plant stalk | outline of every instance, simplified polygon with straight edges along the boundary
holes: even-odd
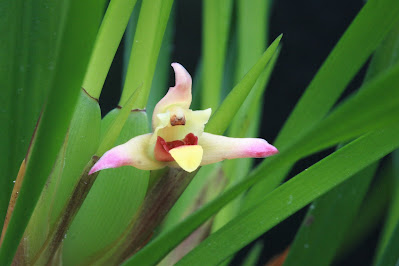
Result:
[[[163,220],[180,196],[184,191],[198,171],[189,173],[181,169],[173,168],[169,168],[164,174],[149,191],[135,219],[133,219],[131,228],[122,241],[111,251],[112,255],[107,257],[106,261],[103,263],[106,265],[119,265],[143,247],[150,239],[155,229]]]

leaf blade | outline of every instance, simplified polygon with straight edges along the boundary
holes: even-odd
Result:
[[[368,85],[370,91],[364,89],[362,94],[347,101],[344,107],[337,108],[329,117],[323,125],[317,127],[307,134],[311,133],[314,135],[301,136],[306,140],[295,148],[281,150],[279,154],[268,159],[269,161],[268,168],[256,168],[248,177],[229,189],[218,198],[202,209],[190,219],[183,221],[184,226],[193,226],[188,230],[193,230],[198,222],[198,225],[210,218],[216,212],[236,197],[256,183],[263,179],[267,179],[270,187],[274,187],[276,180],[273,178],[280,175],[283,168],[284,171],[287,166],[292,164],[302,156],[310,155],[307,151],[309,147],[305,148],[307,144],[306,137],[311,140],[321,132],[326,132],[324,141],[328,141],[331,146],[343,141],[346,141],[365,133],[378,128],[379,121],[362,117],[369,122],[358,125],[353,125],[352,121],[357,121],[362,115],[367,114],[363,100],[375,100],[375,95],[368,93],[371,91],[378,92],[381,87],[379,82],[386,82],[388,77],[395,79],[399,77],[396,73],[399,69],[399,65],[381,78],[380,76],[378,81]],[[143,249],[143,256],[147,260],[150,253],[152,259],[156,259],[155,254],[163,256],[162,252],[167,252],[167,249],[172,247],[184,239],[186,235],[182,235],[183,231],[179,229],[174,228],[153,241],[148,247]],[[385,85],[384,89],[391,89],[390,93],[384,94],[386,98],[380,98],[380,105],[384,105],[391,97],[391,93],[399,93],[396,87],[391,86],[392,80]],[[341,123],[343,126],[340,135],[329,134],[331,123]],[[390,114],[389,124],[397,124],[399,118],[392,113],[387,109],[385,114]],[[357,116],[351,116],[341,110],[347,108],[352,111],[351,106],[355,108]],[[353,133],[351,132],[354,128],[359,131]],[[397,102],[395,107],[399,109],[399,103]],[[298,148],[301,148],[301,152],[297,153]],[[358,101],[358,99],[364,97],[362,101]],[[395,102],[399,97],[394,97]],[[395,80],[393,84],[399,84]],[[201,216],[201,222],[197,221]],[[354,102],[358,104],[355,105],[351,104]],[[141,257],[136,260],[140,261]],[[313,152],[317,151],[314,148]]]
[[[272,57],[276,50],[283,35],[279,35],[275,40],[267,49],[262,56],[246,75],[243,78],[232,90],[220,106],[213,115],[210,120],[206,126],[205,131],[210,133],[217,134],[223,134],[227,128],[230,122],[238,111],[262,72]]]
[[[202,109],[212,108],[214,111],[219,105],[221,96],[222,84],[226,53],[227,44],[229,33],[229,28],[232,12],[233,0],[205,0],[203,3],[203,45],[203,67],[202,72],[204,78],[202,84],[202,89],[201,93],[202,99]]]
[[[380,43],[397,20],[399,12],[399,3],[391,0],[379,1],[368,1],[353,21],[313,79],[278,135],[275,145],[278,148],[286,146],[291,142],[295,142],[299,135],[318,123],[327,113],[341,94],[347,85],[374,50]],[[292,165],[287,165],[285,170],[275,177],[276,181],[272,186],[266,181],[260,183],[250,190],[245,201],[245,206],[248,207],[255,204],[256,200],[272,188],[276,187],[285,177]],[[347,58],[351,58],[349,65]],[[262,166],[268,164],[265,161]]]
[[[322,160],[290,180],[272,192],[262,199],[262,203],[256,206],[235,219],[206,239],[195,249],[180,261],[177,265],[189,265],[195,263],[201,264],[205,259],[207,263],[216,264],[234,253],[251,241],[318,197],[337,185],[341,183],[358,171],[399,147],[399,140],[395,137],[399,132],[399,125],[393,125],[390,127],[361,137]],[[366,155],[362,152],[366,150],[372,150],[376,153],[371,152]],[[229,245],[225,245],[227,236]],[[217,254],[212,251],[218,250]],[[374,148],[376,143],[378,147]]]
[[[0,78],[2,85],[0,92],[0,122],[2,126],[0,133],[0,148],[3,152],[0,156],[0,166],[2,170],[0,176],[0,228],[2,227],[14,180],[17,174],[18,168],[24,158],[44,101],[48,93],[51,82],[55,74],[54,66],[57,61],[57,54],[60,46],[61,36],[58,32],[62,28],[66,12],[65,4],[62,0],[57,2],[42,0],[35,5],[27,1],[10,1],[1,5],[0,12],[0,31],[3,35],[3,39],[0,45]],[[48,9],[44,8],[46,4]]]
[[[27,163],[25,176],[14,211],[0,250],[0,264],[7,265],[11,263],[14,254],[36,203],[60,148],[62,144],[76,102],[86,66],[88,62],[88,58],[97,30],[101,14],[101,1],[93,1],[75,1],[71,2],[67,24],[64,35],[64,41],[61,46],[59,62],[55,76],[37,133],[36,143],[32,148],[32,153],[30,159]],[[80,13],[87,8],[93,11],[85,14]],[[47,157],[41,156],[43,151],[46,151]],[[67,72],[70,76],[65,78]],[[52,132],[51,136],[47,132]],[[64,99],[60,102],[58,99]],[[82,64],[75,64],[79,62]]]

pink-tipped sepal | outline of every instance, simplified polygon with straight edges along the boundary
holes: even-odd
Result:
[[[203,133],[202,137],[199,140],[199,145],[203,146],[204,153],[201,165],[205,165],[218,162],[226,159],[247,158],[262,158],[270,156],[275,154],[279,152],[273,145],[269,144],[266,140],[258,138],[231,138],[223,136],[215,135],[207,133]]]
[[[155,124],[154,124],[157,120],[157,115],[165,112],[167,108],[173,105],[178,106],[184,109],[189,109],[192,99],[191,86],[192,88],[192,79],[190,75],[187,71],[181,64],[177,63],[172,63],[171,66],[173,67],[175,74],[175,79],[176,79],[174,87],[170,87],[167,93],[157,104],[154,109],[153,116],[153,127],[155,130]]]
[[[106,152],[100,159],[91,169],[89,172],[89,176],[90,175],[101,170],[112,168],[115,168],[128,165],[131,165],[131,160],[125,153],[124,155],[123,149],[120,148],[120,146],[118,146]]]
[[[117,146],[110,150],[105,153],[100,159],[92,168],[88,173],[91,174],[104,169],[115,168],[128,165],[135,167],[142,170],[154,170],[159,169],[164,167],[165,165],[149,157],[148,149],[150,141],[152,134],[145,134],[133,138],[124,144]]]

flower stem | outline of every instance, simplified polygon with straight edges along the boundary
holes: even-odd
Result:
[[[97,156],[93,156],[86,166],[77,185],[75,187],[71,197],[66,206],[62,215],[58,221],[58,223],[54,230],[50,233],[43,247],[36,257],[33,261],[33,264],[46,265],[50,265],[54,258],[64,238],[71,223],[85,200],[87,195],[95,181],[99,173],[95,173],[91,175],[87,175],[89,171],[92,167],[99,159]]]
[[[122,241],[115,245],[107,255],[105,261],[101,261],[105,265],[118,265],[134,254],[144,246],[150,239],[156,227],[160,224],[198,171],[199,170],[189,173],[181,169],[169,168],[164,174],[149,191],[135,219],[133,219],[129,230],[125,235]]]

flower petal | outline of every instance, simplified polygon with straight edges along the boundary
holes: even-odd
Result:
[[[186,70],[183,66],[178,63],[171,63],[172,66],[175,72],[176,79],[174,87],[170,87],[168,92],[157,104],[154,109],[152,120],[153,128],[154,129],[156,128],[158,123],[158,119],[157,115],[165,112],[168,107],[175,105],[182,107],[184,109],[189,109],[192,99],[191,91],[192,81],[190,74]]]
[[[204,153],[201,165],[204,165],[218,162],[226,159],[245,158],[262,158],[276,154],[278,151],[275,147],[269,144],[266,140],[258,138],[231,138],[223,136],[215,135],[207,133],[203,133],[202,137],[199,140],[199,145],[203,146]]]
[[[199,166],[201,162],[203,154],[203,150],[201,146],[197,145],[187,145],[183,146],[180,146],[176,148],[170,150],[169,152],[179,166],[183,169],[188,172],[192,172],[196,170]]]
[[[184,139],[180,140],[175,140],[171,142],[166,142],[163,138],[158,136],[156,144],[154,150],[154,156],[157,161],[165,162],[169,162],[174,161],[174,159],[169,152],[170,150],[181,146],[188,145],[197,145],[198,143],[198,137],[191,133],[190,133],[186,135]]]
[[[110,150],[105,153],[100,159],[92,168],[89,173],[90,174],[105,169],[111,168],[115,168],[127,165],[133,166],[139,169],[146,170],[153,170],[162,168],[166,165],[152,159],[148,155],[148,144],[151,138],[152,134],[145,134],[133,138],[124,144],[117,146]]]
[[[192,133],[196,136],[201,137],[204,130],[204,126],[208,121],[210,117],[211,113],[211,109],[195,111],[189,110],[185,110],[186,121],[185,125],[171,126],[167,126],[163,128],[157,127],[154,132],[157,136],[161,136],[164,139],[169,142],[175,140],[182,139],[188,134]]]

